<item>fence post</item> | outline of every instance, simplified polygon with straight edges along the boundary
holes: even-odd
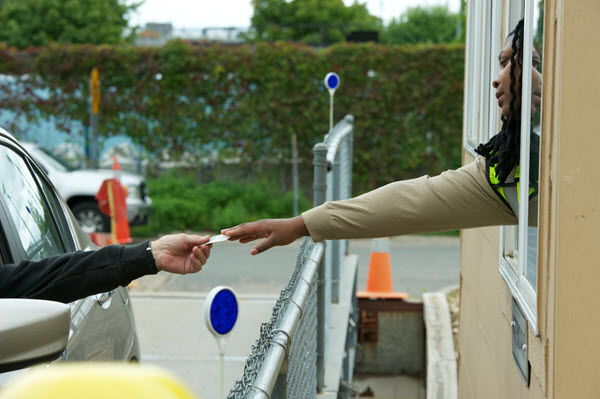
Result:
[[[331,272],[331,301],[335,304],[339,303],[340,264],[341,262],[340,251],[342,240],[329,240],[330,246],[329,257],[325,258],[330,262]],[[328,174],[328,192],[332,194],[326,199],[333,201],[344,199],[341,192],[342,188],[341,174],[342,168],[341,157],[339,147],[333,161],[332,169]]]
[[[327,152],[327,146],[323,143],[318,143],[313,148],[314,157],[313,162],[314,169],[313,200],[313,206],[318,206],[324,203],[326,198],[327,180],[327,162],[326,158]]]
[[[331,272],[327,270],[326,263],[322,261],[318,274],[318,319],[317,323],[318,327],[317,336],[317,391],[321,392],[324,385],[325,368],[326,358],[325,360],[329,313],[330,295],[328,274]],[[313,197],[314,207],[324,203],[326,198],[327,182],[327,146],[323,143],[318,143],[313,148],[314,157],[313,161],[314,169]]]

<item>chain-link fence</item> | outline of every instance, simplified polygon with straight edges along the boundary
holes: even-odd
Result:
[[[260,335],[247,360],[242,379],[237,380],[227,399],[250,398],[291,398],[295,399],[314,398],[323,385],[325,370],[325,354],[327,350],[329,315],[332,300],[339,301],[339,266],[348,249],[347,240],[332,241],[325,244],[314,244],[310,238],[306,238],[299,251],[292,276],[276,302],[270,321],[261,325]],[[353,117],[349,115],[336,125],[314,149],[314,206],[327,201],[349,198],[351,194]],[[345,380],[347,373],[351,374],[352,366],[345,363],[354,358],[353,351],[356,335],[352,326],[355,320],[351,317],[349,322],[348,337],[334,337],[338,339],[344,339],[347,356],[343,366]],[[323,259],[328,259],[325,265]]]
[[[227,399],[242,398],[275,398],[286,397],[287,386],[293,387],[298,391],[289,397],[299,398],[314,397],[316,390],[316,374],[315,370],[316,358],[317,290],[311,288],[317,285],[317,271],[323,255],[324,248],[323,244],[314,244],[310,238],[306,238],[299,251],[295,268],[287,285],[282,291],[274,307],[270,321],[261,325],[260,335],[246,362],[242,379],[238,380],[229,394]],[[277,396],[278,391],[284,396]]]

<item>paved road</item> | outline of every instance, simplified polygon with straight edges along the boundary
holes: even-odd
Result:
[[[216,341],[205,326],[203,310],[204,304],[204,296],[188,293],[183,296],[170,294],[166,292],[139,296],[134,292],[131,297],[134,309],[143,363],[155,365],[170,371],[190,389],[198,399],[220,399],[220,359]],[[239,296],[239,316],[235,327],[227,338],[225,345],[223,386],[225,396],[233,387],[236,381],[242,378],[245,363],[260,332],[260,323],[270,318],[276,298]]]
[[[215,244],[208,263],[201,272],[194,275],[178,276],[161,273],[155,276],[141,278],[132,290],[136,291],[170,291],[206,293],[218,285],[229,285],[239,294],[278,295],[288,280],[295,264],[296,256],[300,244],[300,240],[286,247],[277,247],[255,257],[249,254],[252,243],[244,244],[229,242]],[[390,238],[390,249],[394,290],[407,292],[412,296],[420,297],[423,292],[435,291],[450,285],[457,285],[459,281],[459,238],[440,236],[404,236]],[[350,252],[359,255],[358,289],[362,290],[366,288],[371,242],[370,238],[350,241]]]
[[[211,399],[220,397],[219,357],[215,341],[204,325],[203,307],[205,294],[216,285],[229,285],[236,291],[240,300],[239,320],[229,338],[224,361],[224,384],[226,393],[242,375],[246,358],[259,334],[261,322],[268,320],[273,304],[288,280],[293,269],[300,241],[289,246],[274,248],[261,255],[251,256],[249,252],[252,244],[227,243],[215,244],[209,262],[199,274],[178,276],[162,273],[137,280],[131,291],[143,362],[160,366],[172,372],[186,384],[198,398]],[[454,237],[407,236],[390,238],[390,247],[394,290],[407,292],[419,298],[423,291],[435,291],[447,286],[459,284],[459,239]],[[396,375],[383,382],[372,378],[355,382],[363,390],[369,385],[376,393],[376,398],[423,398],[420,381]],[[351,240],[350,252],[359,256],[358,290],[366,287],[371,240]]]

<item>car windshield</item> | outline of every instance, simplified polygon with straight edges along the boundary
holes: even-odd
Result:
[[[48,150],[41,147],[37,147],[40,151],[35,153],[42,157],[48,163],[49,163],[54,167],[62,171],[73,171],[77,169],[70,162],[65,159],[53,154]]]

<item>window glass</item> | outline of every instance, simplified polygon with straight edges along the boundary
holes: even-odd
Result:
[[[520,69],[522,82],[521,90],[517,90],[517,94],[514,111],[520,119],[520,151],[518,165],[515,172],[519,170],[519,179],[515,179],[517,194],[511,205],[518,217],[518,227],[503,227],[502,242],[502,256],[500,264],[500,272],[507,283],[514,297],[528,320],[535,334],[537,334],[538,230],[538,215],[539,195],[537,191],[539,183],[542,99],[542,84],[541,65],[543,46],[543,0],[536,0],[527,3],[511,2],[507,14],[507,19],[511,22],[507,31],[512,31],[519,19],[524,17],[524,30],[517,46],[520,62],[516,69]],[[514,79],[520,78],[516,73]]]
[[[542,96],[541,90],[542,86],[542,77],[541,73],[542,69],[543,39],[543,19],[544,0],[539,0],[535,2],[534,10],[533,29],[533,49],[532,56],[530,101],[531,105],[530,114],[530,127],[531,135],[529,164],[530,172],[533,176],[530,180],[530,188],[537,188],[539,180],[540,159],[539,155],[540,149],[539,145],[541,132]],[[536,214],[530,215],[529,220],[535,220],[535,226],[527,226],[527,251],[524,274],[534,290],[537,291],[538,224],[537,226],[538,215],[539,195],[534,198],[535,204],[528,210]]]
[[[0,169],[4,176],[9,176],[0,181],[0,189],[5,199],[8,214],[12,219],[16,227],[18,236],[26,253],[27,258],[31,260],[39,260],[49,256],[63,253],[64,249],[57,229],[45,200],[34,178],[24,160],[14,152],[5,146],[0,146]]]
[[[46,199],[50,207],[56,221],[61,238],[62,236],[62,241],[65,246],[67,251],[75,251],[76,247],[72,238],[72,234],[67,222],[66,217],[59,199],[56,196],[56,194],[47,183],[44,179],[38,176],[38,181],[39,181]]]

